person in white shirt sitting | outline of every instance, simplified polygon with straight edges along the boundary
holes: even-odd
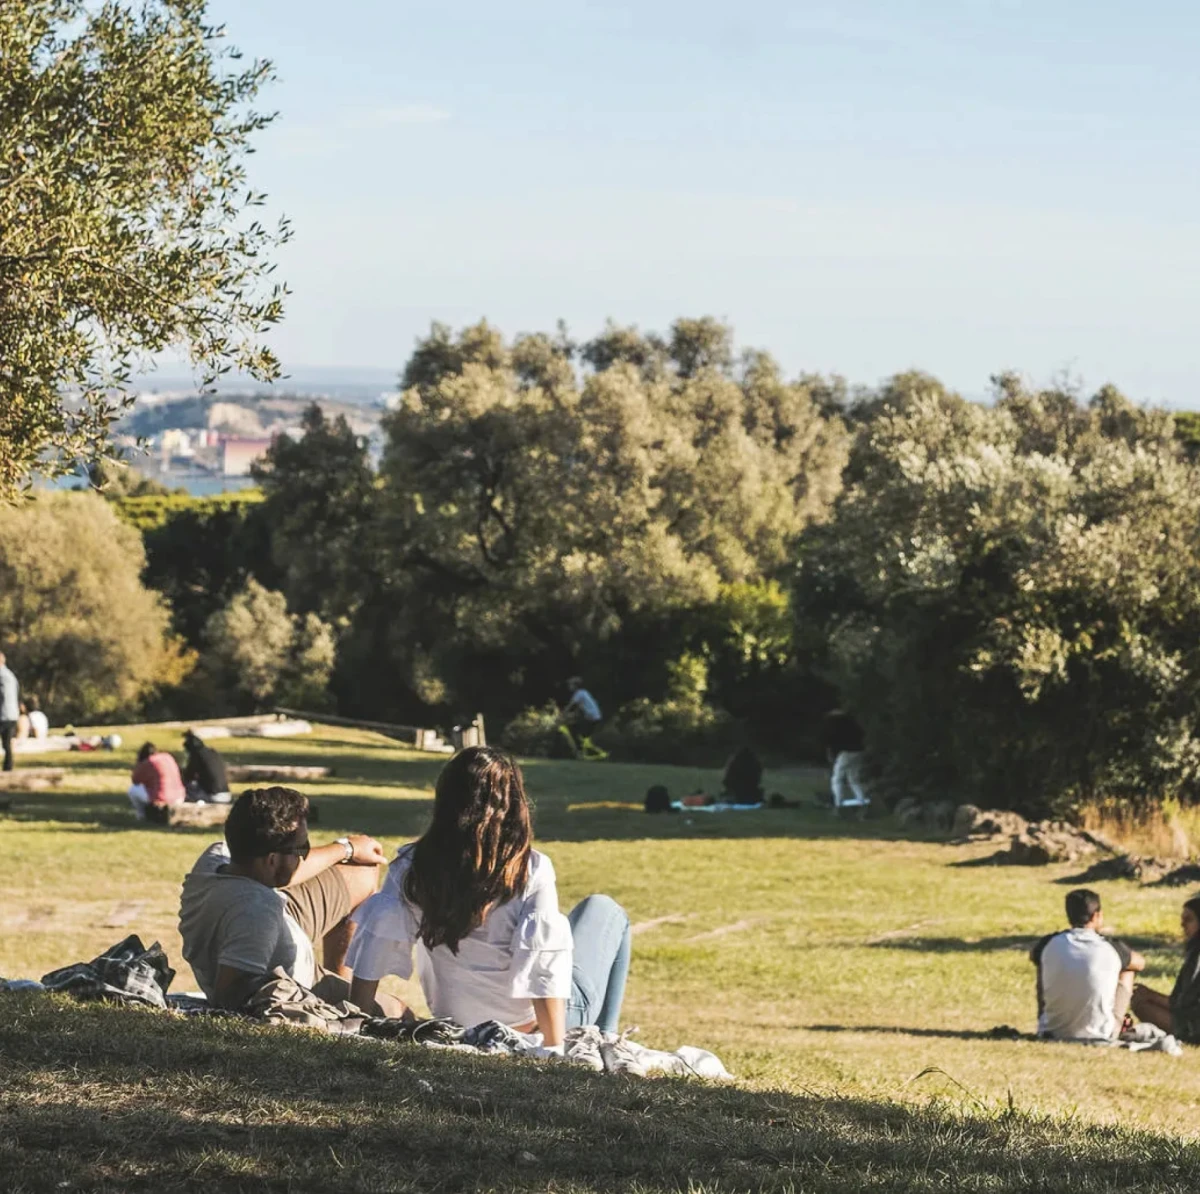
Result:
[[[33,738],[43,740],[47,738],[49,733],[49,722],[46,713],[41,710],[39,698],[35,695],[30,695],[27,702],[30,733]]]
[[[414,969],[432,1015],[451,1018],[468,1029],[492,1019],[524,1033],[541,1032],[544,1046],[561,1051],[567,1029],[591,1025],[616,1032],[629,967],[631,943],[629,918],[613,900],[600,894],[587,897],[566,917],[559,910],[554,869],[548,857],[533,849],[529,807],[519,767],[511,757],[492,747],[471,747],[450,760],[438,778],[432,823],[419,840],[399,849],[382,888],[354,914],[356,928],[346,961],[354,976],[349,999],[363,1009],[374,1012],[379,981],[389,974],[408,980]]]
[[[1070,928],[1042,938],[1031,950],[1030,957],[1037,967],[1038,1033],[1042,1038],[1093,1043],[1109,1042],[1118,1037],[1133,990],[1133,975],[1145,968],[1145,958],[1120,940],[1100,935],[1105,922],[1098,893],[1079,888],[1066,895],[1066,913]]]

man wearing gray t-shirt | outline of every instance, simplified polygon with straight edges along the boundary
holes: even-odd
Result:
[[[348,998],[350,973],[344,960],[353,933],[352,912],[377,890],[378,866],[387,862],[379,842],[365,835],[351,835],[324,846],[311,847],[308,834],[306,797],[292,789],[273,787],[245,791],[233,805],[225,825],[225,842],[208,847],[184,880],[179,911],[183,953],[209,1001],[226,1008],[239,1008],[277,966],[330,1003]]]
[[[1097,1043],[1111,1041],[1118,1035],[1132,994],[1134,973],[1144,969],[1145,958],[1120,940],[1101,935],[1104,921],[1099,894],[1086,889],[1071,891],[1066,898],[1066,915],[1071,928],[1040,939],[1031,950],[1030,957],[1037,967],[1038,1033],[1042,1038]]]

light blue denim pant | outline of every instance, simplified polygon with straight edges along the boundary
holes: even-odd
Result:
[[[566,1023],[567,1029],[594,1024],[605,1031],[616,1032],[630,964],[631,950],[630,920],[624,910],[607,895],[591,895],[582,900],[569,914],[574,942],[574,955],[571,996],[567,1002]]]

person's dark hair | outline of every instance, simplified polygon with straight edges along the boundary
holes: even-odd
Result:
[[[672,812],[669,791],[665,785],[658,784],[652,786],[647,790],[644,801],[644,809],[646,813],[655,814],[668,813]]]
[[[1192,911],[1193,915],[1200,921],[1200,894],[1184,902],[1183,908]],[[1200,952],[1200,932],[1194,937],[1187,942],[1188,952]]]
[[[274,786],[245,791],[233,804],[225,823],[225,839],[234,862],[244,863],[280,850],[289,844],[299,825],[307,817],[308,803],[304,795],[292,789]]]
[[[1067,894],[1065,901],[1066,914],[1069,924],[1073,927],[1083,927],[1087,925],[1101,908],[1100,896],[1094,891],[1087,889],[1076,889]]]
[[[40,700],[38,696],[34,694],[29,695],[27,701],[29,712],[40,710]]]
[[[723,778],[723,790],[732,797],[735,803],[744,804],[760,803],[763,799],[762,779],[763,767],[756,754],[748,746],[743,746],[731,757],[726,766]]]
[[[152,742],[147,742],[142,745],[137,754],[137,761],[140,763],[145,761],[157,752],[157,747]]]
[[[202,744],[201,739],[190,729],[184,733],[183,744],[185,750],[191,751],[198,747]]]
[[[430,950],[443,943],[456,953],[459,942],[481,923],[487,908],[509,901],[521,892],[527,880],[532,840],[531,817],[520,768],[508,754],[491,747],[472,747],[462,751],[444,767],[437,781],[432,824],[412,848],[412,860],[404,885],[404,895],[421,911],[420,939]]]

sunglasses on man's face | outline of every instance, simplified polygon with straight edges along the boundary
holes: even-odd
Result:
[[[307,840],[299,845],[289,847],[272,851],[274,853],[285,855],[295,855],[302,861],[308,858],[311,848],[311,843]]]

